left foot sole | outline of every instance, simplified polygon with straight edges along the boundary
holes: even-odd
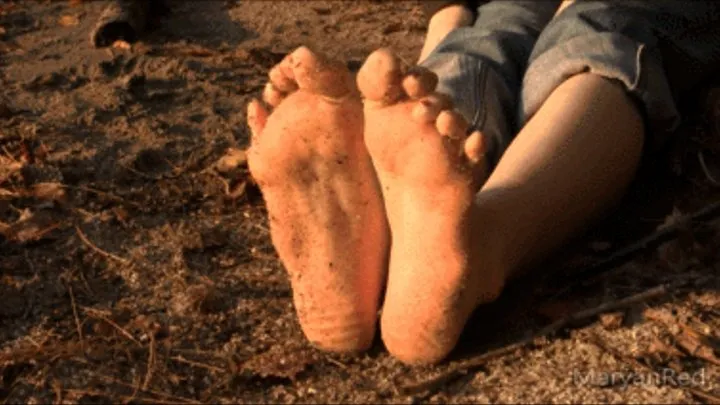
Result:
[[[349,71],[339,64],[325,60],[305,48],[299,48],[271,70],[269,83],[263,95],[266,102],[274,108],[272,115],[255,100],[248,106],[248,122],[253,134],[249,156],[249,166],[263,193],[269,214],[272,241],[290,277],[294,302],[303,332],[312,343],[322,349],[338,352],[359,352],[371,346],[375,334],[380,291],[386,274],[388,242],[389,238],[381,194],[373,167],[363,141],[363,121],[362,104]]]

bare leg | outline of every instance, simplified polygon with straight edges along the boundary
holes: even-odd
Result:
[[[621,85],[593,74],[581,74],[571,78],[558,87],[518,135],[506,152],[495,171],[477,197],[477,213],[484,218],[495,212],[500,224],[494,231],[500,233],[503,268],[506,273],[514,273],[531,263],[535,263],[587,225],[620,199],[635,174],[643,150],[644,128],[641,116]]]
[[[633,177],[640,157],[643,143],[643,124],[635,107],[621,87],[589,73],[572,77],[556,89],[516,138],[479,194],[474,195],[482,175],[470,162],[476,159],[462,146],[473,142],[458,138],[464,124],[455,118],[455,138],[440,130],[442,117],[454,116],[449,112],[436,114],[435,126],[418,124],[416,104],[402,88],[397,59],[385,51],[378,51],[369,58],[358,77],[358,83],[367,100],[365,110],[365,139],[380,180],[393,239],[388,284],[381,324],[383,340],[392,354],[407,363],[428,363],[440,361],[452,350],[470,314],[478,305],[495,299],[501,292],[505,281],[525,265],[536,262],[580,230],[617,200]]]
[[[256,101],[248,106],[248,121],[253,137],[249,157],[249,166],[263,193],[270,219],[272,241],[290,276],[294,301],[302,329],[310,341],[322,349],[343,352],[361,351],[369,347],[375,335],[380,291],[385,277],[388,245],[388,231],[377,179],[363,141],[363,118],[361,101],[350,72],[341,64],[325,60],[305,48],[300,48],[271,70],[269,82],[264,93],[264,100],[275,108],[271,115]]]

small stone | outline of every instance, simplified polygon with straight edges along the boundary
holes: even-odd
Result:
[[[79,19],[77,16],[67,15],[63,15],[59,20],[60,25],[65,26],[75,26],[79,24]]]
[[[131,50],[132,48],[131,44],[125,41],[121,40],[118,40],[114,42],[113,41],[112,48],[116,49],[127,50]]]

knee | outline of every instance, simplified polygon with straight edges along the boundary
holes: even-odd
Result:
[[[548,24],[542,32],[537,41],[530,57],[530,62],[552,49],[563,44],[585,37],[610,36],[621,37],[652,47],[656,45],[657,39],[650,21],[648,11],[643,7],[629,5],[618,2],[603,0],[587,0],[583,1],[564,2],[562,8]],[[585,52],[590,49],[580,49]]]
[[[666,111],[657,111],[667,117],[674,116],[673,106],[668,105],[668,88],[661,59],[651,25],[640,10],[626,7],[616,2],[587,0],[570,3],[552,20],[541,34],[530,56],[523,80],[518,120],[523,123],[539,109],[542,104],[558,86],[571,77],[583,73],[591,73],[620,82],[627,91],[655,105],[659,101],[664,105],[652,107]],[[646,90],[652,89],[652,95]]]

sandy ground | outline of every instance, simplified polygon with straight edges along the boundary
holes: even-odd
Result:
[[[687,101],[688,121],[667,157],[652,159],[624,204],[609,220],[538,269],[539,279],[516,282],[498,303],[480,309],[451,360],[437,367],[410,368],[390,358],[379,341],[369,353],[356,357],[327,355],[314,350],[304,341],[293,312],[288,281],[271,245],[262,200],[240,159],[226,167],[216,165],[229,152],[247,147],[244,105],[261,90],[267,69],[298,45],[305,44],[357,66],[375,47],[390,46],[410,62],[417,56],[425,28],[421,10],[415,2],[241,1],[180,2],[161,27],[128,50],[90,48],[89,33],[105,4],[97,0],[72,7],[66,2],[0,1],[0,400],[5,403],[96,402],[256,403],[260,402],[381,403],[571,402],[714,403],[720,395],[719,327],[720,323],[720,226],[711,218],[683,223],[677,240],[640,252],[595,280],[563,292],[569,269],[587,268],[660,226],[718,200],[720,172],[719,120],[712,113],[720,104],[708,102],[720,89],[709,84]],[[490,359],[478,357],[492,349],[508,347],[567,315],[645,291],[669,283],[668,293],[557,328],[554,333]]]

